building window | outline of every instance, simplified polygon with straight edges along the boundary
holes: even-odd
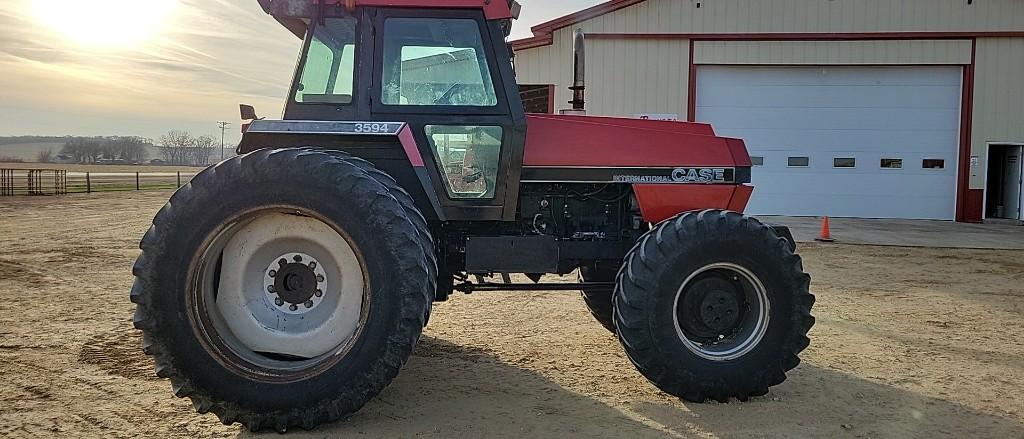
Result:
[[[924,159],[922,164],[922,168],[927,169],[945,169],[945,160],[941,159]]]
[[[903,159],[883,158],[880,163],[880,167],[884,169],[903,169]]]
[[[809,157],[788,157],[788,167],[809,167]]]
[[[834,158],[834,168],[856,168],[856,158]]]
[[[764,157],[756,156],[751,156],[751,161],[754,167],[755,166],[764,166]]]

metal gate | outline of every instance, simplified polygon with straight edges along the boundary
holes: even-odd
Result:
[[[62,195],[67,194],[67,172],[63,170],[38,170],[16,169],[0,169],[0,196],[33,195],[31,196]]]

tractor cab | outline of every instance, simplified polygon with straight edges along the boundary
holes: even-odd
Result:
[[[255,121],[249,126],[241,148],[259,148],[270,133],[302,131],[308,143],[325,138],[374,150],[361,155],[391,174],[419,200],[429,200],[430,205],[418,205],[431,219],[495,221],[514,217],[526,134],[526,121],[511,62],[512,53],[505,40],[519,5],[503,1],[364,1],[260,0],[261,7],[304,41],[282,121]],[[334,121],[374,121],[369,123],[330,123]]]

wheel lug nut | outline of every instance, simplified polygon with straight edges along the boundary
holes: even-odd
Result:
[[[299,255],[295,255],[293,258],[295,262],[300,262],[302,261],[302,257]]]
[[[287,265],[288,261],[286,259],[282,258],[278,261],[278,262],[280,266],[284,266]]]
[[[293,304],[288,308],[292,311],[296,311],[298,309],[297,305]]]
[[[324,276],[322,275],[317,275],[316,280],[317,278],[317,282],[323,282],[324,280]]]
[[[316,269],[317,265],[318,264],[314,261],[312,261],[309,263],[309,267],[312,269]]]
[[[323,291],[319,289],[317,289],[316,291],[315,289],[314,295],[317,297],[322,297],[323,295]]]
[[[282,299],[278,298],[276,299],[275,300],[275,304],[280,307],[284,305],[284,301]]]
[[[270,285],[267,287],[267,291],[270,293],[274,293],[276,292],[276,288],[272,285]]]
[[[276,270],[270,270],[268,274],[271,278],[275,277],[277,274]]]
[[[305,302],[305,304],[304,304],[307,309],[310,308],[312,308],[314,304],[312,300],[308,300],[310,301]]]

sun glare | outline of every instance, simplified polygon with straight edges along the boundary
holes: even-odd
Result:
[[[41,23],[65,36],[76,43],[87,46],[106,48],[127,48],[139,46],[154,37],[163,27],[177,3],[177,0],[32,0],[34,14]]]

